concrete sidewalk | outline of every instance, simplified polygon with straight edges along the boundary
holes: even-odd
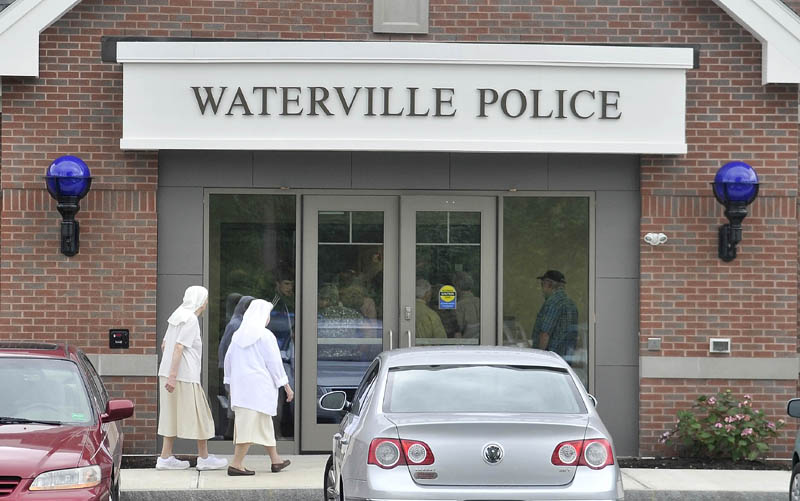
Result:
[[[277,474],[269,473],[267,456],[249,456],[244,464],[257,472],[253,477],[228,477],[225,470],[199,472],[194,469],[179,471],[158,471],[154,469],[122,469],[121,501],[165,501],[188,500],[192,501],[243,500],[323,501],[322,482],[327,456],[319,455],[285,456],[292,460],[292,466]],[[788,499],[789,471],[708,470],[630,469],[623,469],[623,482],[627,501],[674,501],[678,500],[697,501],[782,501]]]

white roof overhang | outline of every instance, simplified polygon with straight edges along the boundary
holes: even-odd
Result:
[[[762,43],[762,83],[800,83],[800,17],[780,0],[713,0],[714,2]]]
[[[80,0],[17,0],[0,13],[0,45],[3,49],[0,56],[0,76],[39,76],[39,36],[41,32],[58,20],[67,12],[80,2]]]
[[[800,17],[780,0],[713,0],[713,2],[739,23],[762,43],[763,83],[800,83]],[[5,50],[0,58],[0,76],[39,76],[39,34],[81,1],[79,0],[17,0],[0,13],[0,47],[13,47],[13,50]]]

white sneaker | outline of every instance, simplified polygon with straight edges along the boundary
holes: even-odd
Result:
[[[227,459],[217,457],[210,454],[206,459],[199,457],[198,456],[197,461],[196,470],[216,470],[225,468],[228,464]]]
[[[159,457],[156,463],[156,469],[161,470],[182,470],[190,468],[190,463],[186,461],[179,460],[173,456],[171,456],[166,459]]]

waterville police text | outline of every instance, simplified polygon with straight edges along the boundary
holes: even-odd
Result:
[[[255,86],[251,87],[203,86],[190,86],[201,115],[246,116],[344,116],[359,115],[367,117],[418,117],[441,118],[453,117],[458,113],[456,89],[447,87],[435,87],[422,90],[417,87],[396,88],[392,87],[294,86]],[[501,116],[514,119],[540,119],[618,120],[622,117],[620,90],[562,89],[509,89],[475,88],[474,95],[465,100],[475,108],[468,111],[478,118]]]

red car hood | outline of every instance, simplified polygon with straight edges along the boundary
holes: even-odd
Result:
[[[31,478],[45,471],[72,468],[78,466],[84,453],[92,428],[84,426],[56,426],[33,424],[0,425],[0,476],[18,476],[24,478]]]

